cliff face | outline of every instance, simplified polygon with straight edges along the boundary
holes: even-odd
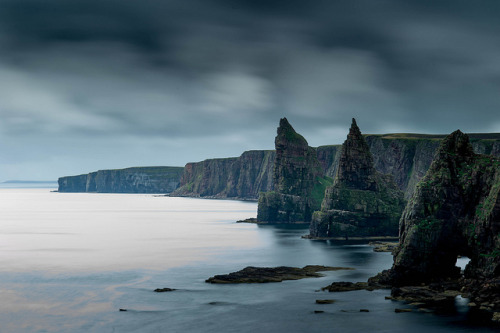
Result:
[[[102,170],[83,175],[64,177],[59,178],[59,192],[87,192],[110,193],[169,193],[176,189],[179,185],[181,175],[183,171],[183,167],[138,167],[115,170]]]
[[[342,147],[337,173],[333,185],[327,189],[320,211],[314,213],[310,229],[310,236],[315,237],[382,236],[396,236],[398,231],[398,221],[404,206],[403,194],[389,175],[383,175],[375,171],[372,154],[354,119],[349,134]]]
[[[239,158],[211,159],[200,162],[186,164],[185,169],[180,182],[180,188],[169,195],[174,196],[203,197],[212,198],[255,199],[259,197],[259,192],[266,192],[272,189],[273,163],[275,156],[275,151],[246,151]]]
[[[326,186],[330,181],[323,176],[324,171],[321,167],[314,149],[308,146],[307,141],[293,129],[285,117],[280,122],[275,140],[276,153],[273,176],[273,191],[266,193],[260,193],[257,220],[276,223],[309,222],[313,211],[319,208]]]
[[[492,156],[475,154],[467,135],[457,130],[442,141],[430,168],[426,175],[417,186],[415,192],[403,213],[400,224],[400,248],[395,254],[393,267],[382,274],[383,282],[398,286],[425,283],[458,277],[460,271],[455,265],[458,255],[464,255],[472,259],[465,269],[465,278],[462,282],[471,299],[479,304],[484,303],[487,310],[500,311],[500,217],[500,160]]]

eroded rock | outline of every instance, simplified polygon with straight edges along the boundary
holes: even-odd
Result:
[[[273,268],[269,267],[255,267],[249,266],[239,271],[223,275],[216,275],[206,280],[207,283],[218,283],[222,284],[235,283],[257,283],[280,282],[287,280],[296,280],[305,278],[322,277],[323,275],[317,272],[325,271],[346,270],[351,270],[354,268],[340,267],[332,267],[316,265],[309,265],[302,268],[282,266]]]

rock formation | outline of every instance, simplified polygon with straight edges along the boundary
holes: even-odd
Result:
[[[327,189],[320,211],[314,213],[313,220],[310,227],[310,236],[317,237],[384,236],[397,236],[399,218],[404,206],[403,194],[389,175],[383,175],[375,171],[372,154],[354,119],[353,119],[349,134],[342,147],[337,173],[333,185]]]
[[[395,286],[404,286],[443,281],[452,278],[459,278],[460,269],[455,266],[458,254],[470,257],[461,285],[469,298],[484,310],[500,311],[500,160],[492,156],[475,154],[468,136],[459,131],[455,131],[443,140],[428,172],[417,186],[415,192],[403,213],[400,224],[400,247],[395,254],[393,268],[384,272],[377,278],[380,282]]]
[[[76,176],[62,177],[58,179],[59,188],[58,192],[87,192],[110,193],[170,193],[178,187],[183,170],[183,167],[135,167],[131,168],[112,170],[101,170],[87,174]]]
[[[343,267],[334,267],[314,265],[309,265],[302,268],[285,266],[275,267],[257,267],[249,266],[239,271],[223,275],[216,275],[206,280],[207,283],[229,284],[240,283],[258,283],[281,282],[285,280],[297,280],[305,278],[318,277],[325,276],[317,272],[326,271],[353,270],[353,268]]]
[[[180,183],[180,188],[169,195],[174,196],[201,197],[210,198],[253,199],[258,199],[259,193],[271,190],[273,173],[273,163],[275,156],[275,151],[246,151],[239,158],[210,159],[200,162],[186,164]]]
[[[273,187],[271,192],[261,193],[259,199],[257,220],[274,223],[310,222],[313,211],[320,208],[326,186],[331,183],[330,179],[322,176],[324,172],[319,163],[315,150],[309,146],[306,140],[294,130],[286,118],[281,118],[275,139],[276,155],[274,163]]]
[[[233,158],[211,159],[200,162],[186,164],[179,184],[160,193],[166,193],[180,187],[169,195],[208,198],[223,198],[253,200],[257,200],[260,192],[267,192],[272,190],[272,184],[275,155],[274,151],[255,150],[245,152],[239,157]],[[384,174],[391,174],[400,189],[405,192],[405,198],[410,198],[418,182],[426,173],[432,161],[435,152],[444,136],[440,135],[406,134],[386,134],[382,135],[365,135],[366,140],[372,154],[375,169]],[[121,193],[128,192],[137,192],[136,188],[142,181],[131,176],[125,177],[100,177],[99,184],[94,183],[98,173],[93,173],[78,176],[62,177],[64,182],[60,192],[115,192]],[[322,176],[334,178],[339,165],[341,145],[329,145],[315,148],[316,155],[322,169]],[[500,134],[470,134],[472,145],[476,153],[489,154],[500,157]],[[128,168],[141,173],[149,173],[148,168]],[[158,192],[154,187],[143,191]],[[111,173],[117,175],[120,170],[110,170]],[[166,174],[166,181],[170,182],[170,175]],[[117,184],[120,180],[124,184]],[[114,182],[108,184],[108,180]]]

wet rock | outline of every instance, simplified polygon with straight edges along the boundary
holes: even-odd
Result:
[[[120,308],[119,311],[121,312],[125,312],[129,310],[121,308]]]
[[[330,292],[342,292],[360,290],[367,290],[371,291],[375,289],[374,287],[368,285],[368,283],[364,282],[355,282],[357,283],[349,282],[335,282],[321,289],[326,290]]]
[[[316,300],[316,304],[331,304],[335,303],[335,300],[331,299],[324,299],[322,300]]]
[[[399,245],[399,243],[397,242],[390,242],[372,241],[374,242],[369,242],[369,245],[374,247],[373,251],[376,252],[391,252],[391,253],[395,251]]]
[[[367,309],[361,309],[358,311],[363,312],[371,312]]]
[[[351,270],[354,268],[340,267],[332,267],[316,265],[309,265],[302,268],[282,266],[274,268],[266,267],[254,267],[250,266],[245,268],[242,270],[224,275],[217,275],[206,280],[207,283],[218,283],[222,284],[235,283],[256,283],[279,282],[286,280],[295,280],[314,277],[322,277],[323,275],[317,272],[324,271],[347,270]]]
[[[166,288],[158,288],[153,291],[159,293],[165,292],[169,292],[177,290],[178,289]]]
[[[323,313],[325,312],[321,310],[314,310],[315,315],[316,314]]]

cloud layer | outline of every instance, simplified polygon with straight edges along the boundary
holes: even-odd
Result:
[[[0,0],[0,179],[24,178],[53,179],[63,175],[134,165],[178,165],[206,158],[238,155],[246,149],[272,149],[276,126],[280,117],[286,116],[311,145],[342,143],[351,118],[356,117],[363,133],[403,132],[446,133],[458,128],[468,132],[500,132],[500,46],[498,42],[500,5],[497,1],[406,1],[260,1],[196,0],[179,1],[55,0]]]

